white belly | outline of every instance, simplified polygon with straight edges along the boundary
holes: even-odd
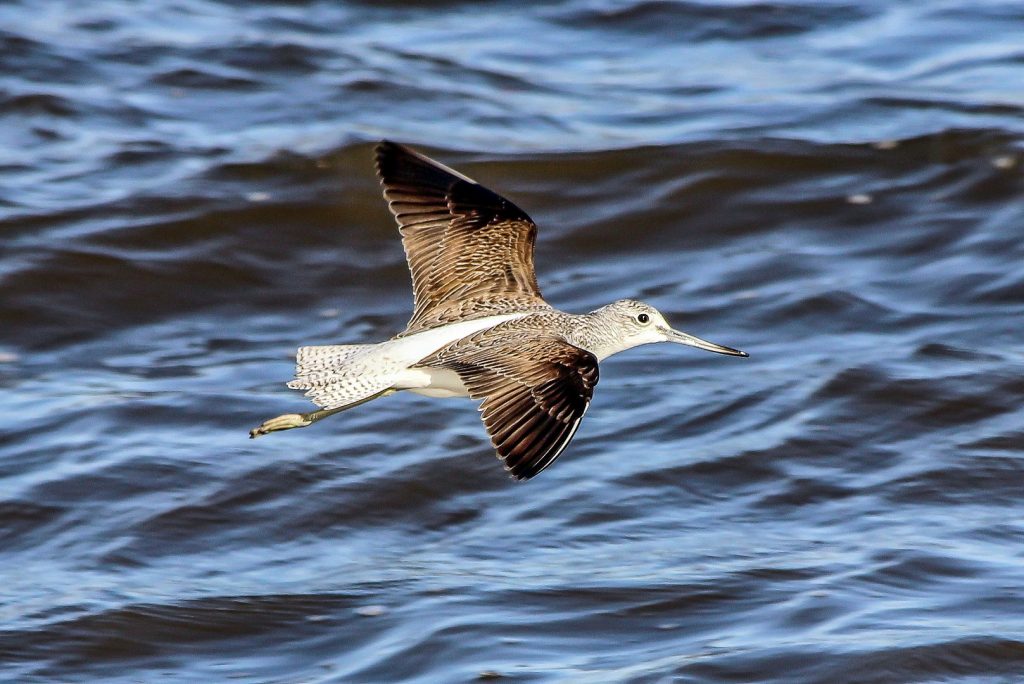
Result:
[[[399,382],[404,385],[408,385],[408,390],[415,393],[430,397],[446,398],[455,397],[469,397],[469,393],[458,374],[448,369],[429,368],[415,368],[404,371],[400,376]]]

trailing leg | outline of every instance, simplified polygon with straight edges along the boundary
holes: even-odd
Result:
[[[364,398],[343,406],[329,409],[319,409],[305,414],[285,414],[265,421],[249,432],[250,439],[273,432],[309,426],[315,422],[327,417],[355,407],[380,397],[389,395],[397,391],[392,388],[387,388]]]

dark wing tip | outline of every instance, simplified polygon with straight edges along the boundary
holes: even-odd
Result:
[[[492,221],[505,220],[534,223],[525,212],[508,199],[481,185],[464,174],[404,145],[383,139],[375,148],[376,171],[388,199],[390,191],[397,190],[407,194],[420,194],[444,201],[450,211],[471,217],[466,223],[467,227],[480,227]]]
[[[445,191],[460,180],[475,186],[476,182],[457,171],[407,146],[387,140],[382,140],[375,148],[375,163],[377,174],[384,186],[399,184],[414,188],[426,188],[432,191]]]
[[[374,152],[375,168],[378,176],[381,180],[385,180],[397,162],[398,159],[403,156],[412,156],[411,151],[406,147],[397,143],[384,139],[379,142],[375,147]]]
[[[517,445],[508,445],[497,452],[506,470],[515,481],[524,481],[533,478],[553,463],[567,447],[578,427],[582,418],[582,414],[568,422],[545,425],[541,434],[528,435],[524,438],[533,442],[523,449]]]

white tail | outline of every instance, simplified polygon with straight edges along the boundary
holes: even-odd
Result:
[[[356,345],[305,346],[297,351],[296,379],[288,383],[288,388],[306,390],[306,396],[319,406],[326,409],[338,408],[359,402],[391,387],[392,377],[374,374],[373,364],[367,363],[370,351],[379,346],[372,344]]]
[[[377,346],[373,344],[306,346],[298,348],[296,360],[296,377],[301,379],[305,376],[316,375],[323,373],[335,374],[341,371],[358,357]]]

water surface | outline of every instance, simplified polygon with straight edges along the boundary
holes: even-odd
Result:
[[[0,673],[9,681],[442,682],[501,677],[508,681],[641,682],[1017,682],[1024,676],[1024,179],[1024,59],[1017,2],[569,2],[526,9],[516,3],[147,2],[23,2],[0,7]],[[552,304],[578,313],[623,296],[646,298],[682,330],[751,352],[745,361],[658,344],[606,360],[593,404],[572,445],[554,466],[527,484],[510,482],[493,455],[471,402],[397,395],[301,430],[248,441],[247,430],[265,418],[308,406],[285,386],[299,344],[379,341],[404,327],[412,302],[402,249],[371,172],[372,145],[383,136],[410,143],[511,197],[539,222],[538,281]]]

